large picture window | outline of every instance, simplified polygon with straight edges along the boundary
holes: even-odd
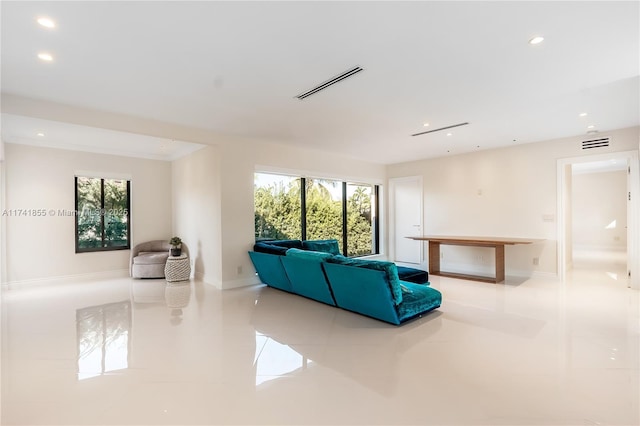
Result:
[[[255,173],[254,185],[255,225],[255,233],[256,239],[302,239],[301,216],[301,178],[261,173]]]
[[[379,239],[378,222],[378,185],[347,182],[326,179],[306,178],[265,173],[256,173],[254,181],[255,233],[256,240],[273,239],[338,239],[343,254],[353,257],[379,253],[378,244]]]
[[[76,244],[76,253],[83,252],[128,249],[130,248],[130,181],[124,180],[77,176],[75,180]]]
[[[312,240],[325,239],[337,239],[341,247],[343,247],[343,213],[342,204],[343,194],[342,182],[331,180],[306,178],[306,235],[304,239]]]

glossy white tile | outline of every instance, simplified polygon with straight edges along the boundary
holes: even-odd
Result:
[[[569,273],[565,283],[550,279],[510,279],[499,285],[432,277],[432,285],[443,292],[443,307],[420,319],[398,327],[269,288],[258,287],[221,291],[200,282],[166,284],[164,280],[139,280],[121,279],[49,285],[4,291],[2,295],[2,425],[268,424],[581,425],[637,425],[640,421],[639,291],[628,289],[618,264]]]

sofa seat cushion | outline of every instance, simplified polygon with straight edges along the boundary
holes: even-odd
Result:
[[[164,251],[160,252],[140,252],[133,260],[133,265],[144,265],[165,264],[170,254],[168,251]]]
[[[425,271],[409,267],[397,266],[398,274],[400,281],[406,281],[418,284],[429,284],[428,279],[428,273]]]
[[[437,308],[441,305],[442,297],[441,293],[437,290],[431,287],[423,285],[407,282],[401,282],[402,286],[408,288],[411,292],[403,292],[403,302],[397,306],[398,316],[401,322],[405,321],[420,314]]]
[[[302,248],[306,250],[316,251],[329,253],[333,255],[339,255],[340,251],[338,241],[335,239],[330,239],[326,240],[308,240],[302,241]]]
[[[395,263],[386,261],[358,259],[349,258],[341,255],[337,255],[327,259],[326,261],[330,263],[336,263],[348,266],[352,266],[376,270],[385,272],[394,303],[396,305],[400,304],[403,299],[403,292]]]

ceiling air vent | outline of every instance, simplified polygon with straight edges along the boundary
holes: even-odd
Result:
[[[417,136],[426,134],[436,132],[453,128],[467,125],[470,123],[468,122],[463,122],[465,123],[461,123],[435,129],[421,132],[410,135],[413,136]]]
[[[364,70],[360,67],[356,66],[356,67],[346,71],[341,74],[334,77],[307,91],[296,96],[300,100],[304,99],[323,90],[336,83],[354,75],[359,72]]]
[[[598,148],[607,147],[609,146],[610,138],[608,137],[603,137],[605,138],[600,138],[582,141],[582,149],[584,150]]]

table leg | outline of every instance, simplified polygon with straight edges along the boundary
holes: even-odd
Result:
[[[429,274],[440,274],[440,242],[435,242],[429,241]]]
[[[504,282],[505,278],[505,249],[504,245],[496,245],[495,248],[495,271],[496,283]]]

